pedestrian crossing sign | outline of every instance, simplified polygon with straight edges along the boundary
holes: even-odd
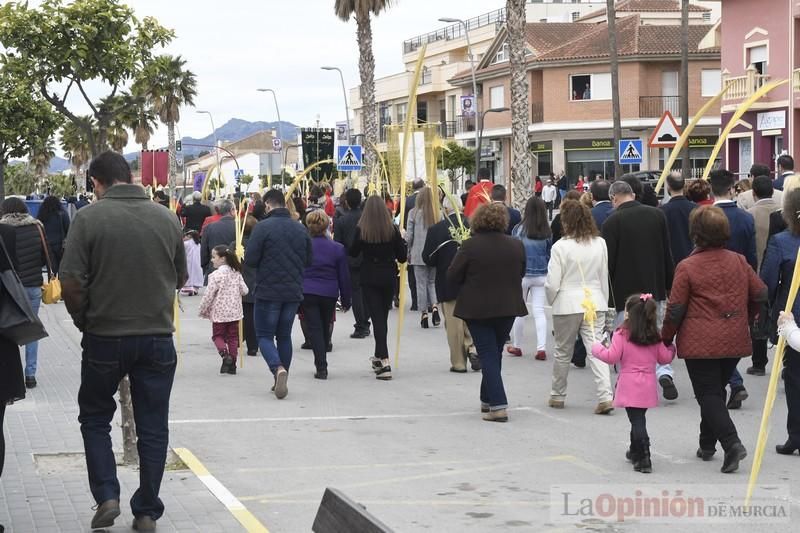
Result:
[[[624,139],[619,142],[619,164],[642,164],[643,143],[642,139]]]
[[[362,152],[362,146],[358,145],[338,145],[337,162],[337,170],[342,171],[360,171],[363,165]]]

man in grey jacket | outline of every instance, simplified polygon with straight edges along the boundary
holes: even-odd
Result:
[[[224,244],[228,246],[236,239],[235,218],[237,214],[235,205],[232,200],[224,199],[217,202],[217,210],[222,215],[221,219],[208,225],[202,233],[201,244],[201,264],[206,274],[214,270],[211,264],[211,252],[215,246]]]
[[[175,293],[186,281],[186,263],[181,229],[174,213],[151,200],[140,185],[131,184],[130,168],[122,155],[106,151],[93,159],[88,169],[99,201],[80,210],[72,223],[61,267],[63,298],[75,324],[82,333],[81,385],[78,394],[79,418],[84,444],[90,489],[98,507],[91,523],[92,529],[111,527],[119,514],[120,488],[110,436],[111,423],[116,407],[114,395],[122,377],[129,376],[138,439],[140,484],[130,501],[134,517],[133,530],[152,531],[165,510],[159,492],[165,465],[169,434],[168,421],[169,401],[176,365],[176,354],[173,342],[173,308]]]

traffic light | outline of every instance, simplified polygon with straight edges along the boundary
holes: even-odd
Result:
[[[181,152],[182,150],[182,141],[180,140],[176,140],[175,143],[175,148],[176,152]]]

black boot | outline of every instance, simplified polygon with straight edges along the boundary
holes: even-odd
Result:
[[[652,466],[650,452],[650,446],[649,439],[642,439],[639,444],[640,455],[638,459],[634,464],[634,470],[643,473],[652,473]]]
[[[220,374],[224,374],[228,373],[229,368],[232,363],[232,359],[226,350],[219,350],[219,354],[222,359],[222,363],[220,369]]]
[[[631,440],[630,448],[626,454],[626,458],[632,462],[634,470],[638,471],[638,464],[641,459],[642,455],[641,441],[635,440]]]

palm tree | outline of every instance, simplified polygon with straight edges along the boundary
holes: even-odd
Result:
[[[688,50],[689,44],[689,0],[681,0],[681,56],[680,101],[681,127],[685,129],[689,121],[689,84],[688,80],[689,66],[689,54]],[[691,177],[691,162],[688,142],[682,150],[682,175],[685,181]]]
[[[366,144],[365,173],[371,176],[372,168],[378,159],[375,147],[378,143],[378,129],[376,107],[374,94],[375,90],[374,78],[375,62],[372,47],[371,15],[377,15],[392,5],[392,0],[335,0],[335,15],[346,22],[355,16],[357,27],[357,39],[359,50],[360,94],[362,105],[362,129],[365,135]]]
[[[134,139],[137,144],[141,145],[142,150],[148,150],[148,144],[151,137],[155,130],[157,118],[152,106],[148,103],[146,95],[131,93],[123,93],[122,101],[129,112],[125,115],[126,125],[134,134]]]
[[[616,16],[614,0],[607,0],[607,18],[609,45],[611,76],[612,106],[613,134],[614,142],[614,147],[618,146],[622,136],[621,127],[621,119],[619,89],[619,69],[616,28],[615,26]],[[618,157],[615,157],[614,170],[616,179],[622,175],[622,170]]]
[[[75,174],[79,175],[82,167],[89,162],[92,152],[91,144],[86,134],[85,130],[74,122],[68,121],[63,126],[61,132],[61,146],[67,158],[75,168]],[[80,120],[84,120],[91,124],[92,129],[96,129],[96,125],[94,119],[89,116],[78,117]]]
[[[526,69],[526,46],[525,39],[526,17],[526,0],[506,0],[507,26],[507,40],[510,51],[510,80],[513,158],[511,168],[511,176],[513,191],[513,201],[517,207],[522,208],[533,193],[531,178],[531,163],[528,138],[528,131],[530,114],[529,99],[529,87]]]
[[[161,55],[145,65],[139,77],[133,84],[133,94],[145,95],[147,101],[152,107],[153,111],[168,128],[169,170],[169,178],[168,185],[172,195],[175,191],[176,158],[175,141],[175,125],[180,119],[180,109],[182,105],[193,106],[197,91],[196,76],[190,71],[184,69],[186,61],[179,56]]]
[[[29,163],[38,177],[42,177],[46,175],[51,159],[55,157],[54,142],[53,138],[48,138],[42,146],[36,147],[33,149],[30,155]]]

